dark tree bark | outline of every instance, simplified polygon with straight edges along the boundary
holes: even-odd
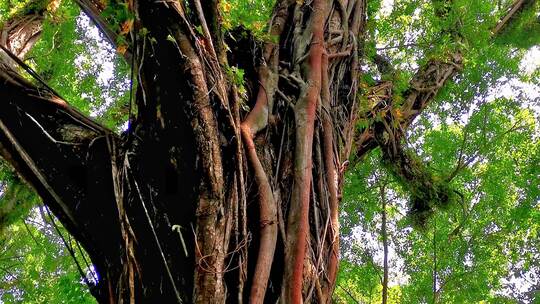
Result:
[[[136,116],[125,133],[116,134],[82,115],[43,83],[32,85],[18,74],[17,67],[24,63],[2,55],[0,65],[0,153],[37,192],[62,223],[89,253],[99,277],[92,291],[100,303],[245,303],[279,302],[284,303],[330,303],[337,273],[339,241],[338,207],[347,160],[355,142],[357,156],[362,156],[379,144],[388,155],[396,157],[402,132],[433,99],[439,90],[461,67],[461,55],[457,51],[445,61],[432,60],[413,77],[398,118],[392,115],[397,107],[391,103],[391,84],[384,83],[372,89],[386,91],[385,106],[372,93],[376,106],[367,113],[358,113],[357,100],[366,11],[365,0],[311,1],[277,0],[268,29],[275,40],[262,45],[260,54],[234,54],[243,47],[228,43],[232,53],[227,53],[216,1],[193,0],[176,2],[136,0],[127,2],[135,17],[129,38],[130,48],[123,54],[133,66],[138,84],[135,96]],[[226,71],[228,66],[238,66],[246,70],[246,85],[256,89],[245,101],[240,99],[236,86]],[[76,1],[113,43],[116,35],[99,16],[100,1]],[[378,111],[387,113],[383,121],[354,134],[357,117],[372,115]],[[15,39],[31,42],[33,35],[10,37],[8,28],[4,49],[23,57],[26,47],[13,48]],[[249,112],[240,108],[242,101],[250,107]]]

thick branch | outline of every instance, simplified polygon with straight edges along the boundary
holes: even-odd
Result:
[[[0,50],[0,61],[14,69],[16,69],[18,65],[14,59],[24,60],[26,54],[33,46],[37,41],[41,35],[42,29],[42,25],[44,18],[44,10],[43,9],[31,12],[25,15],[17,16],[12,19],[7,21],[4,25],[0,25],[0,47],[4,48],[4,51]],[[5,51],[9,52],[13,58],[11,58]]]
[[[0,114],[0,153],[37,192],[69,231],[80,241],[89,253],[99,272],[104,271],[106,263],[114,263],[117,251],[106,244],[119,241],[115,232],[118,224],[113,217],[104,217],[105,214],[115,214],[115,209],[105,203],[113,194],[103,184],[111,174],[106,163],[107,153],[100,139],[111,132],[89,119],[45,88],[36,88],[0,61],[0,99],[4,102]],[[103,226],[92,224],[99,220]],[[105,226],[109,233],[101,231]],[[106,282],[106,273],[101,273]]]
[[[19,58],[23,59],[27,53],[35,43],[41,34],[42,25],[44,18],[43,11],[25,15],[24,15],[9,21],[0,28],[0,45],[4,46]]]

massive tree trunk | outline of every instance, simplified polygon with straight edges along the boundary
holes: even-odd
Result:
[[[85,117],[44,84],[33,85],[19,75],[15,67],[24,64],[13,56],[0,61],[0,152],[37,192],[69,231],[88,251],[99,277],[92,291],[100,303],[214,303],[233,302],[330,303],[337,272],[339,240],[338,208],[346,162],[355,141],[360,157],[379,144],[390,157],[397,157],[397,147],[403,131],[434,97],[445,82],[461,68],[461,57],[457,51],[446,61],[431,61],[413,78],[398,119],[377,100],[365,116],[384,110],[385,119],[354,136],[358,97],[357,84],[366,16],[366,0],[312,1],[277,0],[269,25],[272,41],[260,45],[260,52],[250,53],[241,47],[242,40],[228,41],[228,54],[219,20],[218,1],[186,1],[172,2],[140,0],[127,3],[135,18],[130,36],[131,47],[123,54],[133,66],[138,84],[135,95],[136,115],[124,134],[117,134]],[[116,35],[99,16],[98,3],[90,0],[77,0],[79,4],[113,42]],[[245,101],[239,97],[237,83],[231,79],[229,66],[238,66],[247,72],[246,86],[254,89]],[[390,91],[386,91],[386,106],[392,107]],[[391,85],[381,84],[377,90],[391,90]],[[402,128],[390,129],[396,119]],[[249,105],[249,111],[243,110],[242,103]]]
[[[288,304],[306,301],[329,302],[338,265],[338,233],[337,208],[342,175],[341,162],[350,152],[355,109],[360,39],[365,18],[364,1],[340,2],[338,6],[318,0],[304,4],[293,1],[281,1],[276,4],[270,26],[275,41],[262,45],[260,54],[226,55],[215,1],[165,4],[146,1],[135,2],[131,7],[136,17],[131,37],[132,47],[129,51],[139,84],[136,95],[137,116],[124,134],[118,135],[84,117],[44,85],[37,89],[17,74],[13,58],[5,59],[2,69],[2,100],[8,101],[0,117],[2,153],[36,190],[61,221],[88,251],[100,277],[94,291],[100,302],[197,302],[201,303],[281,301]],[[238,66],[254,77],[244,85],[255,88],[247,100],[241,100],[227,70],[227,66]],[[99,9],[91,0],[78,2],[108,36],[113,36],[98,15]],[[240,103],[247,103],[252,110],[241,110]]]

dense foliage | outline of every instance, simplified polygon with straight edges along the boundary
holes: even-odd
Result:
[[[437,1],[371,0],[368,4],[368,25],[361,85],[365,93],[374,85],[386,80],[394,82],[394,99],[399,101],[415,70],[429,59],[442,58],[459,48],[464,58],[464,71],[438,95],[437,100],[416,120],[407,133],[405,148],[434,186],[443,187],[453,197],[448,204],[429,203],[436,210],[419,226],[409,210],[415,198],[426,196],[426,189],[402,180],[378,149],[363,159],[351,158],[340,213],[342,240],[340,273],[334,297],[337,303],[380,303],[383,282],[382,213],[386,214],[389,245],[389,303],[540,303],[540,47],[539,2],[529,5],[516,21],[493,41],[491,32],[512,1],[456,0],[446,9],[450,16],[441,22]],[[0,203],[0,303],[90,303],[94,301],[87,291],[76,265],[82,265],[84,277],[91,281],[93,274],[85,259],[85,254],[61,227],[54,228],[55,223],[37,197],[3,164],[0,173],[2,184]],[[64,0],[47,15],[40,40],[26,57],[25,62],[39,73],[46,82],[75,106],[113,129],[125,128],[131,109],[130,98],[131,78],[128,66],[73,2]],[[230,30],[241,24],[261,39],[273,39],[265,34],[265,23],[273,1],[265,0],[222,0],[223,25]],[[40,1],[22,0],[0,0],[0,24],[34,6],[44,6]],[[104,18],[116,19],[118,28],[129,18],[120,6],[104,12]],[[242,83],[243,70],[230,67]],[[382,67],[378,58],[383,58],[387,68]],[[367,122],[359,120],[359,129]],[[389,202],[383,210],[382,200]]]
[[[405,184],[382,159],[380,151],[376,151],[349,171],[341,212],[344,242],[340,276],[335,296],[338,303],[376,303],[381,301],[383,258],[381,227],[382,199],[387,200],[390,281],[388,303],[538,303],[540,299],[540,257],[539,246],[540,186],[539,63],[537,37],[538,16],[537,3],[492,43],[489,32],[510,2],[473,1],[455,1],[452,10],[461,27],[460,33],[465,65],[463,73],[439,95],[436,102],[419,117],[407,134],[406,149],[423,163],[433,179],[450,187],[455,194],[451,206],[439,207],[423,228],[413,229],[414,219],[408,213],[416,194],[410,184]],[[396,1],[391,5],[380,8],[380,2],[374,2],[370,22],[372,45],[371,51],[385,56],[400,69],[378,77],[406,77],[426,58],[452,49],[451,38],[440,35],[440,28],[446,26],[433,17],[432,7],[421,1]]]

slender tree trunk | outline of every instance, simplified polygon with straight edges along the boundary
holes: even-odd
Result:
[[[433,248],[433,261],[432,282],[432,303],[435,304],[438,302],[437,299],[438,298],[437,283],[438,278],[437,271],[437,256],[436,235],[436,222],[434,222],[433,229],[432,250]]]
[[[382,217],[381,232],[383,244],[383,255],[384,253],[383,262],[383,267],[382,302],[383,304],[387,304],[388,294],[388,274],[389,270],[388,265],[388,246],[387,223],[387,203],[385,190],[385,186],[381,186],[381,192],[382,212]]]

